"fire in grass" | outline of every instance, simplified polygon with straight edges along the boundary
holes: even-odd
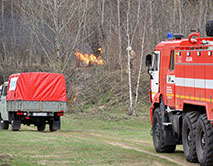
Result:
[[[76,49],[75,56],[76,54],[76,66],[79,67],[80,67],[80,62],[84,62],[82,63],[86,64],[86,67],[89,67],[94,64],[97,65],[104,65],[105,63],[105,62],[101,55],[103,54],[103,52],[102,48],[98,48],[98,50],[96,54],[89,54],[81,52],[80,51],[79,49]]]

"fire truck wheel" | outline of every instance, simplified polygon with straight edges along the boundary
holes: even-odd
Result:
[[[187,112],[184,116],[182,130],[182,138],[184,153],[186,160],[190,162],[197,162],[196,147],[195,143],[196,129],[196,123],[199,116],[199,112],[195,111],[190,111],[192,112]]]
[[[161,113],[160,108],[156,108],[154,112],[153,123],[152,121],[153,125],[152,127],[153,133],[153,141],[156,152],[163,153],[163,152],[170,153],[174,152],[176,148],[176,145],[164,145],[166,144],[165,139],[163,133],[164,133],[162,123],[162,117]]]
[[[208,22],[207,20],[206,27],[206,32],[207,36],[213,36],[213,20],[209,20]]]
[[[37,130],[40,131],[44,131],[45,129],[46,124],[44,122],[42,123],[37,125]]]
[[[207,118],[206,114],[202,114],[199,118],[197,123],[196,132],[196,148],[198,160],[202,166],[206,165],[204,166],[210,165],[208,166],[213,165],[213,128],[210,123],[208,119]]]

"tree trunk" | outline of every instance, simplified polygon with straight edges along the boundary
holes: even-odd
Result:
[[[126,30],[127,40],[128,44],[127,42],[127,47],[128,63],[128,75],[129,91],[129,103],[130,101],[129,106],[128,115],[132,115],[133,111],[133,105],[132,90],[131,75],[130,60],[130,52],[131,48],[130,41],[129,26],[129,22],[130,6],[130,0],[128,0],[128,4],[127,15],[127,26]]]
[[[121,95],[121,99],[123,95],[123,67],[121,53],[122,55],[122,44],[121,33],[121,29],[120,14],[120,0],[117,0],[117,11],[118,23],[117,27],[118,25],[118,45],[119,49],[118,47],[119,54],[118,52],[119,57],[120,73],[120,79]]]

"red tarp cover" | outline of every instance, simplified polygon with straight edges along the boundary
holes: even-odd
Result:
[[[7,92],[7,99],[8,101],[15,100],[36,101],[67,101],[66,90],[65,78],[62,74],[50,73],[36,72],[34,73],[26,73],[14,74],[9,77],[9,80]]]

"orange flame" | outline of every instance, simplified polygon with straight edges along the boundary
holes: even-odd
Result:
[[[73,99],[73,102],[74,104],[78,96],[79,90],[78,92],[78,88]]]
[[[92,54],[88,55],[90,54],[85,54],[80,52],[79,49],[76,49],[75,56],[76,54],[76,57],[88,65],[89,63],[91,64],[104,65],[105,63],[102,57],[101,56],[101,55],[103,52],[101,48],[100,48],[97,50],[101,53],[97,56],[93,55],[95,54]]]
[[[103,54],[103,52],[102,48],[98,48],[98,51],[101,53],[99,54]]]

